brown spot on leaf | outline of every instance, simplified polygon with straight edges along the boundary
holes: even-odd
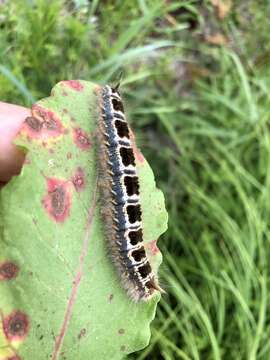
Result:
[[[86,329],[84,328],[82,329],[81,330],[79,334],[78,333],[78,338],[79,340],[85,336],[86,334]]]
[[[29,141],[35,139],[43,141],[53,137],[54,138],[64,134],[64,128],[61,122],[59,117],[57,116],[55,112],[42,107],[38,104],[34,104],[32,108],[32,116],[27,117],[24,122],[21,128],[20,133],[25,135]]]
[[[73,128],[74,134],[74,139],[75,143],[81,150],[85,151],[89,150],[91,146],[91,142],[89,137],[87,133],[83,130],[80,128],[75,128],[74,130]]]
[[[8,316],[3,319],[3,330],[6,337],[9,341],[14,341],[23,340],[27,335],[29,331],[30,325],[28,316],[24,313],[20,311],[14,311]]]
[[[123,335],[125,332],[126,331],[122,328],[118,330],[118,334],[121,335]]]
[[[19,270],[18,266],[14,263],[10,261],[7,261],[0,264],[0,281],[14,279],[17,275]]]
[[[77,91],[81,91],[85,88],[84,87],[80,81],[76,80],[65,80],[67,81],[62,81],[61,84],[63,84],[65,86],[72,88],[72,89]]]
[[[122,345],[120,349],[122,352],[126,351],[126,346],[124,345]]]
[[[38,132],[41,130],[43,125],[41,121],[38,119],[32,116],[25,118],[25,122],[29,127],[30,128],[35,131]]]
[[[109,296],[109,300],[108,298],[109,302],[112,302],[114,296],[115,295],[111,294]]]
[[[63,214],[65,206],[65,192],[62,186],[58,186],[51,194],[51,203],[55,216],[59,216],[59,215]]]
[[[83,169],[80,167],[78,167],[75,174],[72,179],[72,181],[76,190],[76,191],[80,192],[81,191],[85,188],[85,175]]]
[[[71,201],[71,195],[70,182],[61,179],[51,178],[47,180],[47,194],[44,198],[42,202],[45,209],[48,213],[51,218],[57,222],[62,223],[66,220],[70,213]]]
[[[64,129],[59,117],[57,116],[55,112],[44,108],[34,103],[32,110],[33,117],[31,117],[31,128],[32,132],[28,132],[31,137],[45,138],[54,137],[58,137],[64,133]]]
[[[67,159],[71,159],[72,158],[72,154],[73,153],[69,152],[67,154]]]

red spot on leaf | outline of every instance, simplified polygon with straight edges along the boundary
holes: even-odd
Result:
[[[14,263],[10,261],[7,261],[0,264],[0,281],[3,280],[9,280],[14,279],[17,275],[19,270],[18,266]]]
[[[73,89],[74,90],[78,91],[82,91],[84,88],[84,87],[80,81],[76,80],[65,80],[67,81],[62,81],[61,83]]]
[[[81,330],[79,334],[78,333],[78,338],[79,340],[85,336],[86,334],[86,329],[84,328],[82,329]]]
[[[72,181],[76,190],[76,191],[80,192],[81,191],[85,188],[85,176],[84,172],[82,168],[78,167],[75,174],[72,179]]]
[[[160,252],[159,248],[158,248],[156,243],[158,242],[155,240],[153,240],[149,242],[146,246],[147,248],[150,252],[152,256],[154,256],[158,253]]]
[[[133,149],[135,157],[138,162],[143,163],[145,160],[144,156],[142,154],[139,149],[138,149],[136,145],[134,133],[131,131],[130,130],[130,135]]]
[[[74,133],[74,140],[77,146],[81,149],[85,151],[89,150],[91,146],[91,144],[90,139],[88,135],[85,131],[80,128],[77,128],[73,129]]]
[[[60,119],[57,116],[53,111],[43,108],[40,106],[35,104],[33,107],[33,114],[34,114],[42,121],[43,127],[46,130],[51,132],[51,136],[57,136],[62,133],[63,129]]]
[[[71,201],[71,195],[70,182],[61,179],[51,178],[47,180],[47,194],[44,198],[42,202],[44,207],[48,213],[51,218],[57,222],[62,223],[66,220],[70,213]]]
[[[62,124],[59,118],[53,111],[43,108],[35,103],[32,108],[32,116],[26,118],[24,122],[22,127],[21,132],[26,132],[27,136],[29,140],[34,139],[46,139],[52,137],[58,137],[64,133],[64,129]]]
[[[24,313],[20,311],[14,311],[8,316],[3,319],[3,330],[6,337],[9,341],[14,341],[23,340],[27,335],[29,331],[30,325],[29,319],[27,315]]]
[[[133,147],[135,157],[139,162],[143,163],[145,161],[144,157],[138,148],[136,147],[137,146]]]

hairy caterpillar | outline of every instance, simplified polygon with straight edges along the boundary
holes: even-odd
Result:
[[[156,291],[164,292],[158,284],[157,278],[153,271],[146,253],[143,241],[143,229],[141,217],[140,192],[140,185],[136,167],[135,158],[130,137],[130,130],[124,114],[123,104],[117,88],[113,88],[107,85],[101,89],[100,94],[101,112],[98,125],[99,171],[99,186],[101,194],[101,214],[103,219],[105,230],[105,236],[111,253],[112,259],[118,271],[122,285],[129,295],[134,301],[149,300]]]

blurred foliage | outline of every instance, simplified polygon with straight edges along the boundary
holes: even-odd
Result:
[[[269,25],[270,5],[268,1],[242,0],[196,0],[76,1],[15,0],[0,2],[0,96],[2,100],[28,105],[35,99],[48,95],[52,86],[59,80],[77,78],[104,83],[115,83],[123,70],[122,92],[126,101],[126,108],[141,147],[155,172],[158,185],[164,191],[170,216],[169,232],[158,242],[163,251],[165,264],[161,272],[161,281],[169,294],[162,299],[158,310],[158,315],[152,326],[153,336],[149,347],[132,357],[136,359],[182,359],[187,360],[250,359],[270,359],[269,273],[270,237],[269,229],[270,203],[270,136],[269,132],[270,100],[269,92],[270,80],[269,66],[270,58]],[[220,7],[225,5],[227,9],[222,17]]]

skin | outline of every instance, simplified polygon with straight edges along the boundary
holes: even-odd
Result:
[[[13,140],[25,118],[31,114],[29,109],[25,108],[21,106],[0,102],[0,183],[5,183],[9,181],[12,176],[19,174],[24,160],[24,155],[21,151],[17,149],[13,143]]]

